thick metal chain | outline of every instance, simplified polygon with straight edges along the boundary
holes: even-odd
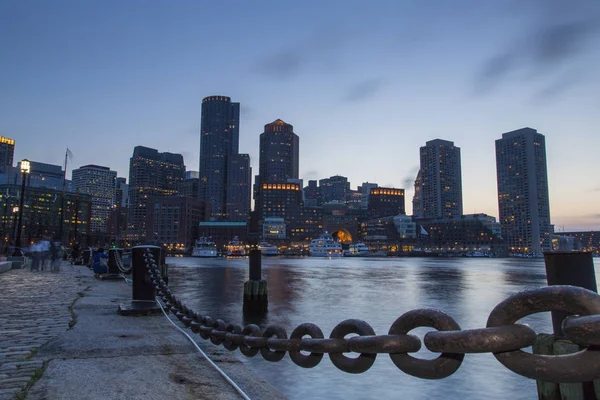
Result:
[[[351,319],[340,322],[326,339],[318,326],[308,323],[302,324],[295,328],[289,338],[284,328],[272,325],[263,330],[253,324],[243,327],[237,324],[229,324],[195,312],[174,295],[161,276],[151,253],[147,251],[145,255],[146,265],[153,284],[168,309],[187,327],[202,337],[231,351],[238,349],[246,356],[252,357],[260,352],[265,360],[275,362],[283,359],[287,351],[294,363],[305,368],[312,368],[319,364],[326,352],[337,369],[350,373],[363,373],[372,366],[378,354],[388,354],[395,365],[405,373],[424,379],[442,379],[457,371],[466,353],[492,353],[504,366],[525,377],[550,382],[585,382],[600,378],[600,295],[582,288],[569,286],[552,286],[520,292],[499,303],[490,314],[486,328],[463,330],[452,317],[437,309],[416,309],[401,315],[392,325],[387,335],[377,335],[366,321]],[[547,311],[565,311],[576,315],[565,319],[563,329],[568,339],[582,348],[575,354],[552,356],[536,355],[520,350],[531,346],[536,338],[536,332],[527,325],[515,323],[529,314]],[[408,332],[418,327],[430,327],[438,330],[426,333],[423,343],[428,350],[441,353],[436,359],[430,360],[416,358],[408,354],[416,352],[421,348],[421,340]],[[343,355],[350,352],[359,353],[359,357],[351,358]],[[349,334],[358,334],[346,339]]]
[[[127,275],[131,273],[132,269],[131,265],[130,268],[125,268],[120,254],[118,250],[114,250],[115,255],[115,258],[116,264],[120,272]]]

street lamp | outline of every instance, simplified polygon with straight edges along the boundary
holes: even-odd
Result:
[[[20,162],[20,167],[22,174],[22,184],[20,197],[19,214],[18,221],[17,234],[13,256],[20,256],[21,252],[20,247],[21,247],[22,225],[22,219],[24,212],[24,204],[26,181],[27,175],[30,171],[30,164],[29,160],[25,159]]]

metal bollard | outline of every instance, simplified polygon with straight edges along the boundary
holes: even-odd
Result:
[[[110,274],[114,274],[118,275],[121,271],[119,269],[117,261],[117,253],[122,256],[123,252],[123,249],[111,248],[108,253],[108,266],[109,268],[108,273]]]
[[[160,313],[161,309],[156,302],[156,290],[152,283],[148,270],[148,266],[146,254],[146,249],[150,250],[152,263],[160,262],[161,251],[160,247],[145,245],[132,248],[132,301],[128,304],[120,304],[118,312],[122,315],[144,315]]]
[[[552,252],[544,254],[547,279],[548,285],[570,285],[580,287],[597,292],[597,287],[592,253],[588,252]],[[563,320],[570,314],[558,311],[552,311],[552,316],[553,330],[556,338],[563,338],[564,334],[561,327]]]

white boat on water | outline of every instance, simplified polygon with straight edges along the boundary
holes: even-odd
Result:
[[[279,255],[278,248],[275,246],[263,241],[259,244],[258,248],[263,256],[275,256]]]
[[[321,237],[312,240],[309,248],[309,252],[310,256],[317,257],[342,257],[343,255],[342,244],[336,240],[329,234],[325,233]]]
[[[347,255],[353,257],[364,257],[372,255],[368,247],[362,242],[358,242],[358,243],[350,245],[348,251],[347,250]]]
[[[238,236],[236,236],[230,241],[229,241],[226,247],[226,255],[229,256],[235,257],[236,256],[244,256],[246,255],[246,251],[245,247],[241,241],[239,240]]]
[[[217,257],[217,251],[216,244],[212,241],[205,237],[201,237],[200,239],[196,240],[192,250],[192,257]]]

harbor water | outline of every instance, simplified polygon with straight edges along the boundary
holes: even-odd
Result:
[[[285,326],[288,336],[299,323],[310,322],[318,324],[326,338],[339,322],[352,318],[366,320],[378,334],[386,334],[394,320],[408,310],[420,308],[438,308],[451,315],[463,329],[484,328],[491,310],[509,295],[522,290],[546,286],[544,259],[440,258],[331,258],[263,258],[263,276],[269,284],[269,313],[261,320],[245,320],[242,311],[243,284],[248,278],[248,259],[169,258],[170,287],[191,308],[215,319],[220,318],[229,323],[256,323],[263,328],[270,324]],[[236,351],[236,355],[251,369],[276,387],[290,399],[431,399],[435,398],[458,399],[537,399],[535,381],[521,377],[502,366],[491,354],[467,354],[458,371],[448,378],[432,381],[406,375],[395,366],[387,355],[380,353],[371,369],[362,374],[348,374],[336,369],[326,355],[316,368],[306,369],[296,366],[287,356],[278,363],[267,362],[259,355],[248,359]],[[550,313],[541,313],[522,319],[540,333],[551,333]],[[435,358],[435,354],[422,349],[416,356],[424,358]],[[419,328],[410,332],[422,338],[429,328]]]

